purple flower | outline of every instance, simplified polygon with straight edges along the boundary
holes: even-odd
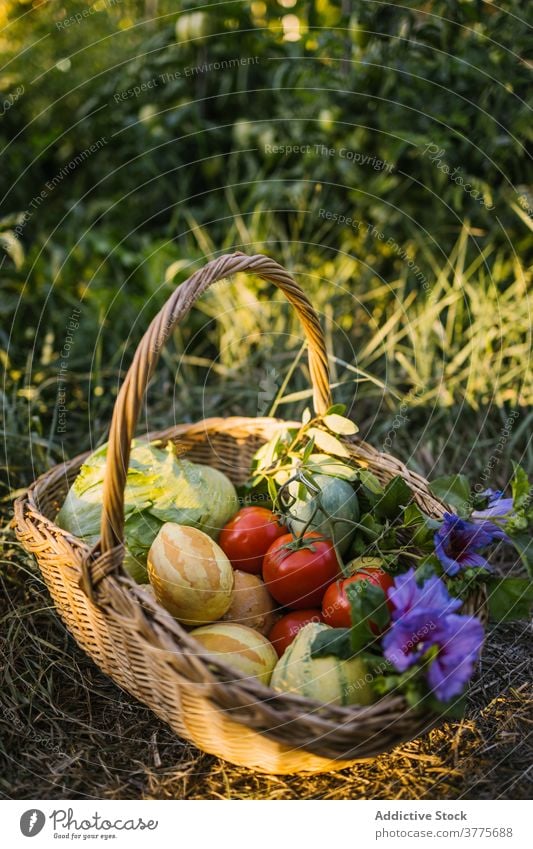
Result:
[[[427,677],[428,683],[438,699],[442,701],[448,701],[462,691],[472,675],[475,664],[481,651],[484,635],[484,630],[482,624],[476,617],[452,614],[445,617],[433,635],[434,645],[438,646],[438,651],[428,670]]]
[[[393,621],[397,620],[413,611],[419,612],[423,610],[433,612],[437,618],[447,613],[452,613],[461,607],[461,601],[450,596],[444,583],[439,577],[433,576],[426,580],[422,587],[416,583],[414,568],[398,576],[394,579],[394,586],[387,591],[387,596],[393,608],[391,615]]]
[[[503,530],[490,521],[484,521],[470,522],[450,513],[445,513],[443,523],[441,527],[434,536],[436,554],[446,573],[451,576],[455,575],[462,569],[469,567],[477,567],[491,569],[488,562],[478,551],[499,539],[507,539],[506,535]]]
[[[392,608],[391,617],[393,625],[382,640],[386,657],[402,672],[419,659],[426,650],[425,644],[428,638],[437,628],[441,620],[448,614],[452,614],[462,606],[461,600],[451,597],[442,579],[436,576],[426,579],[422,587],[417,584],[414,568],[394,578],[394,586],[388,589],[387,596]]]
[[[393,623],[384,636],[382,643],[384,655],[398,671],[403,672],[421,659],[424,654],[433,644],[433,636],[438,627],[439,619],[431,610],[423,610],[410,612]]]
[[[493,518],[498,518],[500,522],[505,523],[514,506],[513,498],[504,498],[502,490],[496,490],[488,489],[479,494],[487,499],[486,507],[481,510],[476,510],[472,512],[471,517],[472,521],[477,522]]]
[[[442,580],[435,576],[427,579],[421,588],[416,584],[414,569],[406,573],[395,578],[395,586],[388,591],[388,597],[393,607],[391,627],[384,636],[382,643],[384,655],[399,672],[403,672],[427,656],[429,663],[427,678],[429,685],[439,700],[447,701],[461,692],[471,675],[483,643],[483,627],[476,617],[458,615],[455,611],[461,606],[461,601],[450,596]]]

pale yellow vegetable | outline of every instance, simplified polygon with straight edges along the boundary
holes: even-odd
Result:
[[[148,552],[148,575],[157,600],[180,622],[187,625],[198,625],[215,621],[225,614],[232,601],[234,574],[230,562],[220,547],[204,532],[192,527],[165,522]]]
[[[372,677],[362,660],[358,656],[345,661],[333,656],[312,658],[310,653],[315,638],[321,631],[330,630],[330,626],[320,623],[309,623],[303,627],[279,660],[274,670],[271,681],[272,688],[280,692],[291,693],[307,697],[323,703],[343,705],[355,704],[366,705],[372,703],[375,698],[370,684]]]
[[[253,629],[236,623],[222,622],[205,626],[191,631],[190,636],[195,638],[202,645],[202,653],[206,653],[214,659],[224,662],[234,670],[236,679],[254,678],[267,685],[270,680],[272,672],[277,661],[277,655],[271,643],[262,635]]]

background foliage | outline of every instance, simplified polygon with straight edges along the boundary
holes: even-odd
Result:
[[[3,345],[8,374],[7,431],[15,434],[29,413],[34,436],[45,439],[47,456],[79,445],[91,427],[94,439],[102,436],[116,384],[146,323],[171,290],[199,260],[233,247],[270,253],[294,269],[326,319],[332,353],[352,368],[333,363],[338,399],[356,403],[359,420],[372,407],[380,413],[371,426],[379,432],[402,398],[431,410],[465,404],[468,409],[527,405],[532,395],[528,373],[531,234],[531,160],[527,150],[533,131],[526,99],[529,76],[527,9],[518,0],[498,5],[450,0],[428,3],[328,2],[265,2],[173,3],[166,0],[26,3],[10,1],[3,6],[2,35],[4,114],[2,118]],[[255,412],[245,367],[256,369],[259,381],[268,360],[281,380],[299,348],[296,324],[264,285],[254,284],[243,308],[242,287],[230,286],[207,297],[178,335],[156,386],[158,396],[168,395],[178,355],[185,353],[175,387],[179,418],[195,417],[205,383],[217,382],[219,401],[230,411],[238,388],[238,408]],[[70,429],[59,439],[54,415],[58,361],[71,308],[81,304],[82,316],[69,361]],[[258,334],[288,330],[281,348]],[[296,390],[307,385],[304,364],[292,378]],[[459,176],[480,195],[474,200],[456,180]],[[220,368],[215,375],[205,364],[217,355]],[[297,153],[273,152],[274,146],[299,147]]]

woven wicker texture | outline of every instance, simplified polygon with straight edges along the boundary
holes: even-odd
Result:
[[[431,728],[435,718],[410,710],[400,696],[388,696],[367,707],[327,706],[296,696],[277,693],[255,681],[235,681],[229,668],[201,657],[189,634],[123,572],[123,498],[130,447],[144,393],[166,339],[205,288],[226,275],[247,270],[275,283],[298,312],[307,338],[315,410],[322,414],[330,404],[326,349],[318,319],[306,296],[286,271],[268,257],[237,254],[217,258],[183,283],[152,322],[139,346],[118,397],[112,419],[104,488],[101,544],[94,550],[56,525],[53,521],[86,455],[53,468],[35,482],[15,504],[14,528],[24,547],[35,555],[58,612],[78,643],[115,682],[147,705],[179,734],[206,751],[238,764],[271,773],[318,772],[341,768],[356,760],[371,757]],[[149,437],[173,442],[189,459],[221,469],[237,485],[247,480],[254,451],[287,424],[273,418],[210,418],[193,425],[180,425]],[[432,496],[424,479],[406,468],[400,461],[353,437],[345,441],[353,461],[370,469],[384,483],[399,474],[407,481],[423,511],[438,519],[445,507]],[[471,610],[483,609],[483,593],[468,602]]]

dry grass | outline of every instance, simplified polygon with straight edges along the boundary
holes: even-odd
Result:
[[[2,619],[4,674],[2,692],[0,793],[4,798],[239,799],[344,799],[350,798],[397,799],[529,798],[531,794],[531,735],[530,643],[525,623],[500,626],[491,631],[480,674],[471,692],[467,714],[462,722],[452,722],[375,760],[335,774],[310,777],[267,777],[220,761],[177,739],[154,715],[113,684],[77,646],[60,621],[32,561],[6,531],[3,565]]]

